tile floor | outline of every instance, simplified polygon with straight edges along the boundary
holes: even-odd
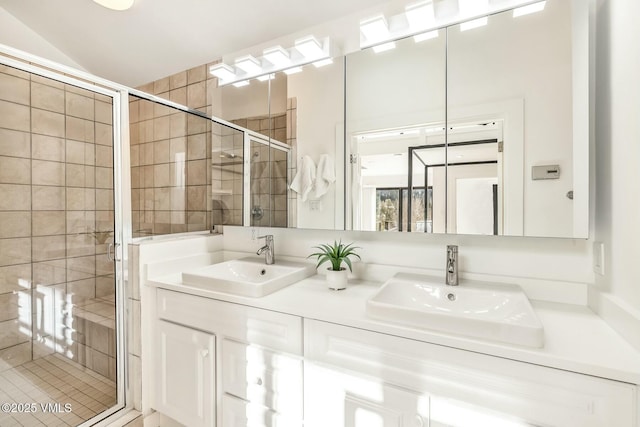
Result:
[[[31,361],[17,367],[0,372],[0,404],[13,403],[34,404],[35,413],[10,413],[0,410],[0,427],[20,427],[43,426],[49,427],[66,426],[76,426],[116,404],[116,383],[58,355],[54,354]],[[40,404],[61,404],[61,411],[54,412],[43,411]],[[70,404],[72,411],[65,413],[64,404]]]

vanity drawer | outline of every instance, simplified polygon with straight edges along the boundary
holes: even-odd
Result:
[[[224,394],[222,398],[222,425],[225,427],[301,427],[302,423],[300,419],[292,419],[281,415],[265,407],[245,401],[227,394]]]
[[[302,377],[303,373],[302,360],[297,358],[263,349],[254,345],[250,345],[227,339],[223,339],[222,344],[222,379],[224,392],[246,400],[252,403],[259,404],[296,419],[302,419],[303,395],[303,384]]]
[[[467,407],[470,412],[503,414],[532,425],[591,427],[635,427],[635,387],[629,384],[501,358],[323,322],[308,320],[305,324],[305,360],[363,373],[387,383],[428,393],[431,397],[431,411],[442,419],[446,414]]]
[[[157,316],[162,319],[212,333],[229,337],[280,351],[298,355],[302,355],[302,318],[295,316],[216,300],[167,290],[159,289],[157,293]]]

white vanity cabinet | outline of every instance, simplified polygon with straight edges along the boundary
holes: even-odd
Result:
[[[321,398],[323,387],[331,394],[330,403],[338,414],[328,423],[310,424],[343,427],[449,426],[528,426],[595,427],[636,427],[635,420],[636,389],[633,385],[426,343],[319,321],[305,320],[305,416],[322,416]],[[398,403],[398,396],[404,396],[406,405]]]
[[[302,319],[296,316],[181,293],[158,289],[157,294],[156,346],[159,350],[156,360],[155,409],[188,426],[261,427],[301,427],[303,414]],[[168,384],[176,387],[172,393],[163,395]],[[210,351],[208,359],[203,357],[204,342]],[[208,364],[202,371],[199,365],[203,359]],[[201,417],[195,414],[201,410],[205,415]],[[165,359],[162,353],[166,353],[171,356]],[[171,378],[170,384],[164,378]]]
[[[215,339],[213,335],[175,324],[159,320],[156,325],[157,329],[156,374],[156,392],[157,400],[156,409],[185,425],[196,427],[206,427],[214,425],[215,415],[214,393],[215,387]]]
[[[463,426],[637,427],[638,389],[635,385],[454,348],[290,314],[161,289],[156,290],[154,373],[152,407],[187,426],[250,427],[437,427]]]

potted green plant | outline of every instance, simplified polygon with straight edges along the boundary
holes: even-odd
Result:
[[[348,277],[348,273],[345,267],[342,266],[343,262],[352,272],[352,264],[349,258],[351,255],[360,259],[362,258],[354,251],[361,248],[353,246],[353,242],[347,245],[334,241],[334,245],[324,244],[313,247],[320,250],[307,257],[317,257],[318,261],[316,268],[327,262],[331,263],[331,267],[327,268],[327,273],[326,278],[329,288],[333,290],[341,290],[346,288]]]

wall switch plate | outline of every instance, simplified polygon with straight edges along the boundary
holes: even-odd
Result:
[[[605,275],[605,250],[603,242],[593,242],[593,271],[600,275]]]
[[[559,179],[560,175],[560,165],[543,165],[541,166],[532,166],[532,180],[542,180],[555,179]]]

